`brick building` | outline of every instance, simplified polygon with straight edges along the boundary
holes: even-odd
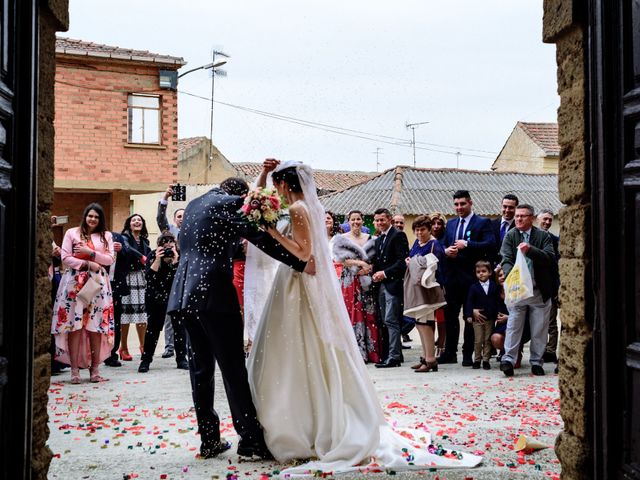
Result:
[[[130,211],[130,194],[162,191],[177,179],[178,144],[177,131],[177,93],[170,80],[185,63],[182,58],[62,38],[56,38],[55,106],[55,154],[54,199],[52,215],[69,215],[69,226],[79,225],[84,207],[92,201],[100,203],[105,210],[109,229],[120,230]]]

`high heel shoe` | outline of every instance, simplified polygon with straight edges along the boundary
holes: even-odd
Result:
[[[81,379],[80,375],[79,368],[75,368],[77,369],[71,369],[71,378],[70,383],[73,384],[79,384],[81,383]]]
[[[414,370],[416,370],[420,368],[423,364],[425,360],[424,357],[420,357],[419,362],[416,364],[411,366],[410,368]]]
[[[99,368],[97,367],[90,367],[90,382],[93,383],[99,383],[105,381],[105,379],[99,375]]]
[[[419,368],[415,370],[415,373],[438,372],[438,364],[437,360],[430,362],[423,360],[422,364]]]
[[[121,360],[126,361],[132,361],[133,359],[133,358],[129,353],[128,351],[124,351],[121,349],[119,349],[118,352],[120,356]]]

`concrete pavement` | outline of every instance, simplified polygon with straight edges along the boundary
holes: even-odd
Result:
[[[68,371],[52,379],[49,396],[50,434],[49,445],[54,454],[49,473],[49,479],[179,479],[246,478],[265,479],[283,467],[272,462],[242,462],[235,453],[237,438],[233,429],[221,380],[217,378],[216,408],[223,419],[223,435],[234,443],[234,448],[216,459],[204,460],[196,458],[199,442],[191,398],[188,372],[176,369],[174,358],[163,359],[157,354],[149,373],[138,374],[139,354],[121,368],[103,368],[101,373],[110,380],[100,384],[88,383],[88,372],[82,371],[84,382],[80,385],[70,385]],[[442,365],[437,373],[416,374],[408,367],[420,356],[415,341],[412,349],[403,351],[407,361],[402,367],[383,370],[368,366],[383,408],[394,426],[429,430],[436,443],[457,445],[465,451],[482,455],[485,461],[479,468],[463,471],[433,471],[343,475],[339,478],[386,478],[393,475],[397,478],[482,479],[559,478],[560,466],[552,448],[521,457],[512,451],[520,433],[552,446],[561,428],[557,375],[552,374],[554,365],[546,365],[547,377],[531,376],[526,354],[522,367],[513,378],[506,379],[493,359],[491,371],[473,370],[456,365]],[[160,344],[156,352],[163,352]]]

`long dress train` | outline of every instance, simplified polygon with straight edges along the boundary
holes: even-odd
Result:
[[[352,332],[343,304],[332,314],[344,316],[344,322],[336,324],[343,341],[341,345],[328,342],[315,307],[327,295],[340,295],[337,280],[332,271],[331,276],[335,284],[328,288],[319,277],[301,274],[283,265],[279,267],[256,332],[248,366],[249,379],[259,420],[264,429],[267,446],[279,462],[286,462],[296,459],[312,460],[306,464],[285,469],[281,473],[291,475],[308,475],[318,471],[339,473],[371,467],[400,469],[449,468],[469,468],[481,463],[481,457],[465,453],[442,455],[435,451],[426,432],[416,432],[412,441],[395,432],[386,421]],[[325,306],[339,305],[328,300]]]

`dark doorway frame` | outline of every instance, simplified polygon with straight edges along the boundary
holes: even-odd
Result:
[[[0,0],[0,170],[0,475],[2,479],[31,478],[33,349],[34,311],[34,284],[37,212],[37,124],[38,60],[38,0]]]
[[[587,157],[591,188],[591,271],[587,272],[593,299],[587,299],[587,311],[593,312],[593,335],[592,354],[586,369],[591,372],[592,395],[589,403],[592,409],[589,435],[592,439],[593,465],[592,478],[640,478],[640,169],[640,0],[623,1],[589,0],[587,10],[587,34],[585,39],[587,95],[586,115],[587,131]]]

